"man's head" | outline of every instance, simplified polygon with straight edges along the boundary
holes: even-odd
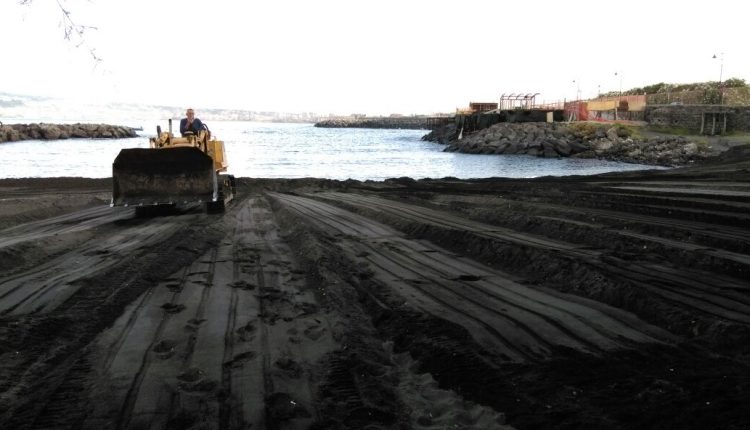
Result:
[[[188,120],[192,122],[193,118],[194,120],[195,113],[194,115],[194,111],[192,108],[188,108],[186,112],[186,117],[187,115]]]

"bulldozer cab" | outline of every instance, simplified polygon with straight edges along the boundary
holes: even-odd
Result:
[[[224,142],[216,139],[212,139],[210,130],[207,128],[200,130],[197,134],[190,132],[185,133],[184,137],[176,137],[170,132],[162,132],[157,126],[157,137],[150,139],[150,148],[160,149],[184,147],[189,147],[196,148],[212,158],[216,172],[225,172],[228,167],[225,154],[224,146]]]

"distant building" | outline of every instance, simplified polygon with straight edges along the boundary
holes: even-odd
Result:
[[[585,104],[587,114],[577,119],[594,119],[615,120],[620,119],[637,120],[642,118],[646,104],[646,95],[625,95],[621,96],[600,97],[596,99],[587,101]]]

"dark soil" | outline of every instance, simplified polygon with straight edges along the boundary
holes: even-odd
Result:
[[[135,428],[408,429],[466,428],[573,429],[750,429],[750,286],[750,158],[739,149],[714,162],[681,169],[562,178],[457,180],[451,179],[365,181],[238,179],[238,195],[223,214],[204,214],[201,207],[180,207],[166,216],[136,217],[133,209],[108,207],[110,181],[75,178],[0,180],[0,428]]]

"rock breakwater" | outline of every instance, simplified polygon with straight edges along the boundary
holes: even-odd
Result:
[[[422,139],[449,145],[444,151],[479,154],[521,154],[552,158],[564,157],[593,158],[650,165],[673,166],[684,165],[716,155],[706,143],[696,143],[682,136],[642,136],[636,128],[617,124],[577,123],[500,123],[473,133],[459,137],[461,133],[453,124],[435,129]]]
[[[135,129],[129,127],[104,124],[58,124],[34,123],[32,124],[16,124],[4,125],[0,124],[0,142],[8,142],[26,140],[51,140],[75,138],[128,138],[137,136]]]

